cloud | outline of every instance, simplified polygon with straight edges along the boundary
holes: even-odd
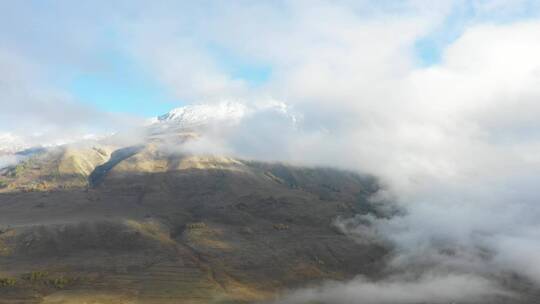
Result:
[[[304,135],[295,127],[302,118],[284,103],[271,99],[262,99],[257,102],[248,102],[244,100],[227,100],[207,105],[198,105],[187,107],[187,111],[179,115],[183,120],[185,125],[182,127],[194,128],[198,134],[186,142],[182,141],[180,146],[173,140],[165,143],[164,149],[180,150],[185,153],[229,155],[246,159],[269,160],[284,160],[290,158],[292,151],[287,150],[290,142]],[[153,126],[157,133],[164,130],[177,129],[179,124],[173,117],[172,121],[162,121]]]
[[[138,120],[130,117],[117,114],[106,113],[89,105],[85,105],[65,91],[51,86],[44,75],[46,72],[39,66],[21,56],[0,48],[0,91],[0,131],[6,131],[18,137],[18,141],[24,141],[25,144],[20,146],[28,146],[58,142],[71,141],[75,138],[94,133],[105,133],[136,125]],[[4,141],[0,144],[11,145],[16,144],[12,141]],[[0,149],[9,149],[14,147],[0,146]]]
[[[224,85],[219,90],[209,89],[209,95],[239,95],[251,103],[270,96],[290,104],[296,113],[302,113],[302,120],[293,125],[285,123],[274,113],[262,113],[244,120],[235,128],[214,137],[205,137],[199,148],[206,150],[217,143],[215,151],[246,157],[313,165],[329,165],[371,173],[380,177],[407,211],[406,215],[390,219],[369,219],[375,236],[394,243],[397,257],[389,267],[395,271],[416,268],[422,271],[437,270],[439,280],[450,274],[459,276],[470,275],[490,281],[514,272],[538,284],[539,270],[525,265],[537,250],[534,231],[540,230],[536,172],[540,169],[538,154],[540,129],[535,118],[540,114],[536,101],[539,97],[540,62],[538,57],[540,22],[536,20],[502,23],[484,18],[490,8],[479,2],[469,25],[442,49],[441,62],[427,67],[418,66],[414,51],[416,41],[430,34],[451,12],[451,7],[466,4],[458,1],[429,9],[422,3],[411,2],[405,7],[382,8],[368,14],[361,6],[320,1],[313,3],[253,4],[222,7],[204,24],[195,23],[193,30],[198,37],[189,36],[187,48],[184,37],[175,40],[168,29],[164,37],[175,45],[171,56],[167,56],[172,75],[182,74],[173,66],[176,60],[181,66],[194,53],[213,62],[210,55],[195,48],[210,42],[222,45],[248,58],[269,64],[272,68],[272,76],[264,86],[255,88]],[[186,81],[193,90],[177,87],[196,96],[206,90]],[[207,76],[225,73],[215,65]],[[190,66],[178,79],[194,75]]]
[[[375,282],[359,277],[348,283],[328,283],[320,287],[312,289],[303,289],[293,292],[277,302],[286,304],[303,303],[324,303],[347,304],[359,303],[384,304],[444,303],[455,303],[463,301],[477,301],[474,303],[488,303],[499,297],[512,298],[511,294],[501,292],[498,287],[488,280],[472,275],[449,275],[441,277],[427,275],[418,279],[404,278],[392,278],[382,281]]]
[[[380,177],[407,211],[406,215],[389,219],[369,218],[374,235],[395,244],[396,256],[389,266],[393,271],[436,271],[439,279],[449,275],[481,277],[483,281],[495,282],[511,273],[540,286],[538,268],[525,266],[535,261],[534,254],[539,249],[534,241],[540,228],[537,185],[540,166],[538,155],[540,128],[535,119],[540,113],[535,101],[539,98],[540,62],[538,57],[540,22],[536,20],[498,24],[493,22],[472,24],[442,51],[441,63],[426,67],[415,66],[414,43],[429,31],[432,21],[429,17],[383,15],[373,19],[354,14],[340,6],[322,2],[308,8],[300,6],[289,8],[283,18],[265,10],[265,21],[261,25],[251,24],[249,20],[260,18],[257,14],[247,18],[245,27],[224,27],[237,29],[227,45],[273,64],[273,77],[260,92],[288,102],[303,115],[303,120],[292,128],[271,116],[245,121],[243,126],[221,140],[235,155],[274,159],[304,164],[337,166],[374,174]],[[354,290],[338,285],[318,294],[336,295]],[[225,29],[224,40],[230,39]],[[351,298],[359,296],[351,291]]]
[[[470,28],[444,52],[442,64],[427,68],[414,68],[392,84],[393,90],[381,95],[376,102],[360,101],[365,92],[358,92],[357,102],[337,104],[348,109],[347,113],[361,119],[365,113],[370,113],[367,124],[361,122],[349,123],[350,132],[336,132],[338,137],[326,136],[322,142],[310,147],[312,151],[323,151],[329,147],[341,147],[326,154],[313,155],[317,161],[328,161],[332,157],[382,177],[390,186],[407,210],[407,215],[390,219],[369,219],[373,231],[381,238],[389,240],[396,245],[396,257],[390,268],[396,271],[444,269],[443,274],[450,272],[467,273],[473,270],[479,275],[502,276],[509,272],[525,276],[537,286],[540,282],[538,268],[525,266],[535,262],[534,253],[539,249],[534,240],[540,230],[538,200],[534,185],[538,182],[537,171],[539,167],[538,158],[534,157],[538,148],[538,126],[533,117],[540,114],[534,100],[538,99],[539,61],[534,54],[540,45],[536,33],[540,28],[540,22],[532,21],[503,25],[482,25]],[[357,231],[364,230],[365,226],[359,225]]]
[[[0,169],[2,169],[6,167],[15,165],[16,164],[23,159],[21,157],[14,155],[0,155]]]
[[[174,33],[167,35],[163,33],[156,35],[152,32],[148,33],[143,32],[136,39],[134,56],[140,60],[157,78],[169,88],[177,98],[190,102],[199,102],[203,100],[212,100],[236,96],[242,96],[246,90],[246,84],[244,80],[234,78],[226,74],[208,54],[206,48],[198,46],[186,39],[174,39]]]

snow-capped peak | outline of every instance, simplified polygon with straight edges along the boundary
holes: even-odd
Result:
[[[220,122],[235,122],[241,119],[247,113],[247,106],[237,102],[226,101],[214,104],[202,104],[192,105],[176,108],[165,114],[157,117],[155,121],[164,123],[169,122],[174,122],[177,126],[188,127],[192,127],[207,124],[211,122],[213,123]]]
[[[264,101],[251,104],[232,101],[224,101],[216,103],[190,105],[176,108],[163,115],[148,120],[146,125],[151,127],[155,131],[163,131],[172,129],[180,129],[191,128],[210,125],[211,124],[216,125],[229,126],[237,124],[243,119],[251,115],[264,112],[276,112],[287,117],[295,124],[297,118],[289,112],[289,107],[285,103],[274,100],[266,100]]]

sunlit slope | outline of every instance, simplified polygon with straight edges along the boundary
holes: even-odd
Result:
[[[37,153],[25,160],[14,166],[2,169],[0,172],[0,182],[2,186],[0,191],[4,192],[19,191],[45,191],[63,188],[84,187],[88,185],[88,176],[94,171],[95,167],[105,162],[110,158],[111,150],[110,146],[75,147],[65,146],[61,146],[41,151]]]

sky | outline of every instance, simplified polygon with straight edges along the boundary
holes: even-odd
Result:
[[[119,1],[71,3],[67,1],[26,1],[22,3],[1,2],[1,22],[0,43],[4,59],[13,63],[10,57],[16,57],[22,66],[3,68],[18,69],[10,73],[27,73],[39,79],[25,81],[27,85],[43,87],[63,95],[76,105],[88,106],[98,111],[148,117],[159,115],[177,106],[204,101],[210,91],[236,87],[237,92],[226,92],[234,97],[240,95],[238,90],[261,91],[272,82],[273,72],[280,73],[284,68],[272,55],[259,52],[252,43],[276,26],[276,35],[286,34],[283,30],[284,24],[301,22],[302,15],[315,7],[329,5],[323,1],[315,1],[316,6],[303,1],[277,1],[263,2],[238,1],[231,5],[209,1],[197,3],[159,1],[151,4],[144,1]],[[353,4],[347,1],[337,1],[332,7],[350,11],[354,16],[367,22],[376,17],[389,22],[396,19],[409,19],[410,23],[417,23],[414,35],[411,39],[407,56],[419,67],[428,67],[440,63],[444,49],[461,35],[470,26],[485,23],[503,24],[536,18],[539,4],[535,1],[438,1],[436,5],[426,1],[360,1]],[[235,19],[251,12],[270,18],[260,21],[248,16],[245,23]],[[154,57],[164,57],[177,62],[169,66]],[[332,26],[332,10],[328,10],[328,27]],[[191,59],[194,66],[200,65],[201,71],[187,65]],[[201,82],[215,80],[213,88]],[[223,36],[219,34],[221,25],[227,27]],[[235,39],[248,39],[245,45]],[[197,92],[197,84],[205,93]],[[223,41],[226,35],[232,40]],[[174,83],[182,79],[183,84]]]
[[[385,186],[375,201],[395,200],[407,211],[407,215],[390,219],[364,218],[343,219],[335,223],[351,236],[380,238],[395,245],[397,255],[389,267],[398,274],[377,283],[360,277],[344,284],[329,283],[317,289],[299,290],[283,301],[290,303],[323,298],[333,303],[358,303],[359,299],[376,303],[393,303],[403,298],[404,290],[415,289],[417,296],[400,301],[407,304],[425,301],[448,286],[435,303],[448,303],[459,290],[468,299],[506,291],[495,279],[513,273],[533,284],[540,284],[539,236],[540,195],[537,191],[540,156],[540,2],[523,0],[359,1],[117,1],[0,1],[0,136],[17,136],[23,141],[43,142],[102,132],[127,130],[142,123],[142,119],[165,113],[173,107],[194,104],[219,104],[232,100],[256,110],[232,129],[217,128],[187,148],[200,153],[223,153],[245,158],[344,168],[377,176]],[[290,124],[271,105],[284,104],[296,123]],[[374,300],[381,291],[387,291],[388,298]]]

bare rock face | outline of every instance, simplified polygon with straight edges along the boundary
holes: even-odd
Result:
[[[0,179],[6,186],[0,189],[0,303],[244,303],[271,299],[281,291],[327,280],[344,280],[359,274],[376,277],[389,253],[382,243],[357,243],[338,231],[332,224],[337,216],[348,217],[358,213],[378,212],[368,199],[380,189],[376,179],[348,172],[323,168],[304,168],[207,155],[184,155],[164,151],[153,143],[125,148],[107,146],[75,148],[59,147],[36,154],[15,166],[2,171]]]

